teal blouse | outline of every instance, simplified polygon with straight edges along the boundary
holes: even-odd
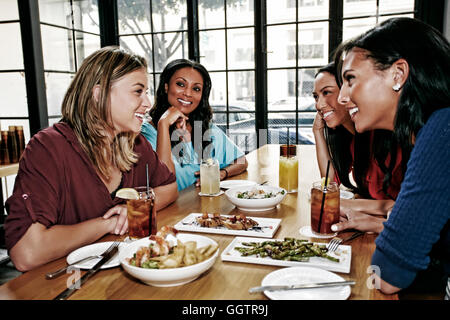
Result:
[[[175,166],[177,187],[179,191],[195,183],[197,178],[194,173],[200,170],[200,160],[194,149],[192,142],[185,143],[181,142],[172,149],[172,159]],[[205,159],[211,157],[218,160],[221,169],[226,167],[240,157],[244,156],[244,153],[227,137],[225,133],[214,124],[210,124],[210,134],[212,143],[208,146],[207,150],[203,151]],[[157,135],[156,129],[150,124],[144,123],[142,126],[141,132],[151,144],[152,148],[156,151]]]

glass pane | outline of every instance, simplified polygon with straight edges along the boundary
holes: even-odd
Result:
[[[414,0],[379,0],[379,10],[380,14],[387,13],[393,13],[402,12],[413,11],[414,9]]]
[[[0,70],[24,69],[23,60],[22,44],[21,41],[20,27],[19,23],[7,23],[5,24],[0,24],[0,38],[4,44],[0,52]]]
[[[311,20],[328,19],[329,11],[329,0],[299,0],[299,4],[298,13],[299,21]]]
[[[253,109],[254,111],[255,91],[255,77],[253,71],[245,71],[241,72],[228,72],[228,98],[229,102],[237,101],[241,102],[251,102],[247,109],[252,111],[251,106],[253,103]]]
[[[0,73],[0,88],[2,88],[0,91],[0,99],[1,103],[0,112],[0,117],[27,117],[28,115],[26,92],[25,76],[24,73]]]
[[[229,29],[227,38],[228,42],[228,69],[255,68],[254,57],[254,28],[240,28],[238,29]]]
[[[268,111],[283,110],[295,110],[295,70],[269,70],[267,74],[268,82]],[[286,101],[290,101],[290,103],[286,103]]]
[[[293,114],[274,115],[269,114],[269,124],[272,120],[273,125],[271,128],[269,125],[268,139],[268,143],[275,144],[288,144],[288,136],[289,138],[289,143],[292,144],[298,143],[299,144],[309,144],[307,145],[315,144],[314,136],[313,135],[311,126],[298,126],[298,134],[295,126],[295,115]],[[270,119],[273,117],[278,117],[275,119]],[[298,142],[295,140],[298,139]]]
[[[248,0],[228,1],[227,2],[227,27],[254,25],[254,14],[253,1]]]
[[[46,87],[46,92],[48,111],[49,116],[61,115],[61,107],[64,96],[68,88],[73,77],[71,74],[53,73],[45,73]]]
[[[5,0],[0,0],[0,21],[11,20],[18,20],[19,18],[18,10],[17,1]]]
[[[226,105],[226,97],[227,93],[226,88],[226,76],[225,72],[210,72],[210,75],[212,83],[212,87],[209,102],[210,100],[210,105],[214,108],[215,105]]]
[[[61,118],[50,118],[52,119],[48,119],[49,125],[49,126],[53,126],[53,125],[61,120]]]
[[[85,33],[79,32],[75,32],[77,49],[76,53],[77,55],[77,59],[78,67],[79,67],[84,59],[92,53],[97,50],[100,49],[100,36],[93,35]]]
[[[285,67],[292,67],[296,65],[296,29],[295,25],[285,25],[281,26],[277,26],[267,27],[267,62],[268,68]]]
[[[374,17],[372,18],[358,19],[344,20],[343,23],[343,41],[347,40],[363,33],[368,30],[372,28],[376,25],[376,18]]]
[[[209,70],[225,70],[225,30],[219,30],[217,31],[211,31],[199,32],[199,43],[201,59],[200,62]]]
[[[295,10],[296,6],[296,0],[267,0],[267,23],[269,24],[273,23],[294,22],[296,21],[296,14]]]
[[[72,28],[72,20],[70,0],[39,0],[39,9],[40,21],[56,25]]]
[[[273,70],[268,72],[268,111],[296,111],[296,100],[295,84],[296,80],[295,75],[295,70]],[[302,69],[298,71],[298,111],[315,111],[314,100],[312,97],[313,86],[314,82],[314,76],[318,69]]]
[[[79,0],[73,2],[74,27],[76,29],[93,33],[100,34],[99,27],[98,0]]]
[[[408,14],[402,14],[394,15],[384,16],[380,16],[378,20],[378,23],[380,23],[386,20],[393,18],[399,17],[403,17],[414,18],[414,14],[412,13]]]
[[[315,111],[314,102],[312,95],[314,84],[314,77],[318,69],[309,68],[311,69],[302,69],[298,70],[298,78],[299,82],[298,86],[299,106],[299,111]]]
[[[372,15],[376,15],[377,7],[377,1],[375,0],[344,0],[343,13],[344,18],[349,17],[361,16]]]
[[[156,1],[152,0],[152,4],[153,16],[152,14],[154,32],[168,31],[187,30],[187,13],[186,0],[168,1]]]
[[[150,21],[151,21],[150,14],[150,0],[117,0],[118,12],[118,16],[119,34],[127,34],[144,33],[151,32]]]
[[[328,61],[328,22],[317,22],[319,23],[299,24],[299,66],[325,65]]]
[[[43,25],[41,25],[41,29],[43,53],[44,67],[47,70],[75,71],[73,50],[72,31]]]
[[[154,54],[155,64],[155,72],[161,72],[167,64],[171,61],[175,59],[183,58],[188,59],[188,40],[186,32],[177,32],[175,33],[168,33],[154,34],[153,38],[155,50]]]
[[[224,27],[225,23],[224,0],[198,0],[199,7],[198,11],[199,17],[199,27],[200,29]]]
[[[148,72],[151,72],[153,70],[152,51],[152,41],[150,35],[138,35],[134,36],[122,36],[119,38],[121,47],[134,53],[142,56],[146,58],[148,66]]]

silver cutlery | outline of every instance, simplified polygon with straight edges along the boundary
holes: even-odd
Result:
[[[340,244],[344,243],[344,242],[352,240],[366,233],[359,231],[358,231],[351,235],[351,236],[344,239],[337,237],[332,238],[328,244],[327,245],[328,252],[332,252],[336,251]]]
[[[116,241],[102,254],[103,258],[84,274],[84,276],[79,279],[72,285],[59,294],[54,300],[64,300],[71,296],[78,289],[91,277],[106,263],[112,259],[118,252],[118,247],[121,242],[120,241]]]
[[[342,286],[353,285],[357,282],[351,280],[349,281],[327,282],[312,283],[306,284],[283,285],[270,285],[250,288],[248,293],[255,293],[267,291],[275,291],[288,290],[307,289]]]
[[[104,256],[100,255],[92,255],[79,260],[72,263],[56,271],[52,272],[46,274],[46,279],[53,279],[64,273],[69,267],[88,261],[97,258],[101,258]]]

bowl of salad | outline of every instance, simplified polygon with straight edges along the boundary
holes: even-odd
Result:
[[[229,201],[233,203],[238,209],[246,211],[263,211],[270,210],[274,208],[283,200],[287,193],[285,189],[277,187],[265,185],[258,185],[254,186],[251,186],[244,188],[239,187],[228,189],[225,194]]]

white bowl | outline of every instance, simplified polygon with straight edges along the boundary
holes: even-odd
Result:
[[[237,207],[241,210],[250,211],[263,211],[270,210],[274,208],[283,200],[287,193],[285,189],[277,187],[264,185],[259,185],[255,186],[241,187],[232,188],[228,189],[225,193],[230,202],[231,202]],[[267,193],[270,192],[277,193],[284,190],[284,194],[277,194],[277,196],[271,198],[257,199],[242,199],[237,197],[237,193],[254,190],[262,190]]]
[[[219,249],[210,257],[208,259],[193,265],[184,267],[167,269],[149,269],[133,266],[128,263],[127,258],[132,258],[139,248],[143,246],[147,246],[153,241],[148,238],[144,238],[130,243],[119,249],[119,260],[124,270],[131,275],[148,285],[163,287],[176,286],[188,283],[194,280],[206,271],[212,267],[219,253]],[[204,236],[178,233],[177,238],[182,242],[193,241],[197,241],[197,248],[203,247],[212,244],[218,244],[213,240]]]

